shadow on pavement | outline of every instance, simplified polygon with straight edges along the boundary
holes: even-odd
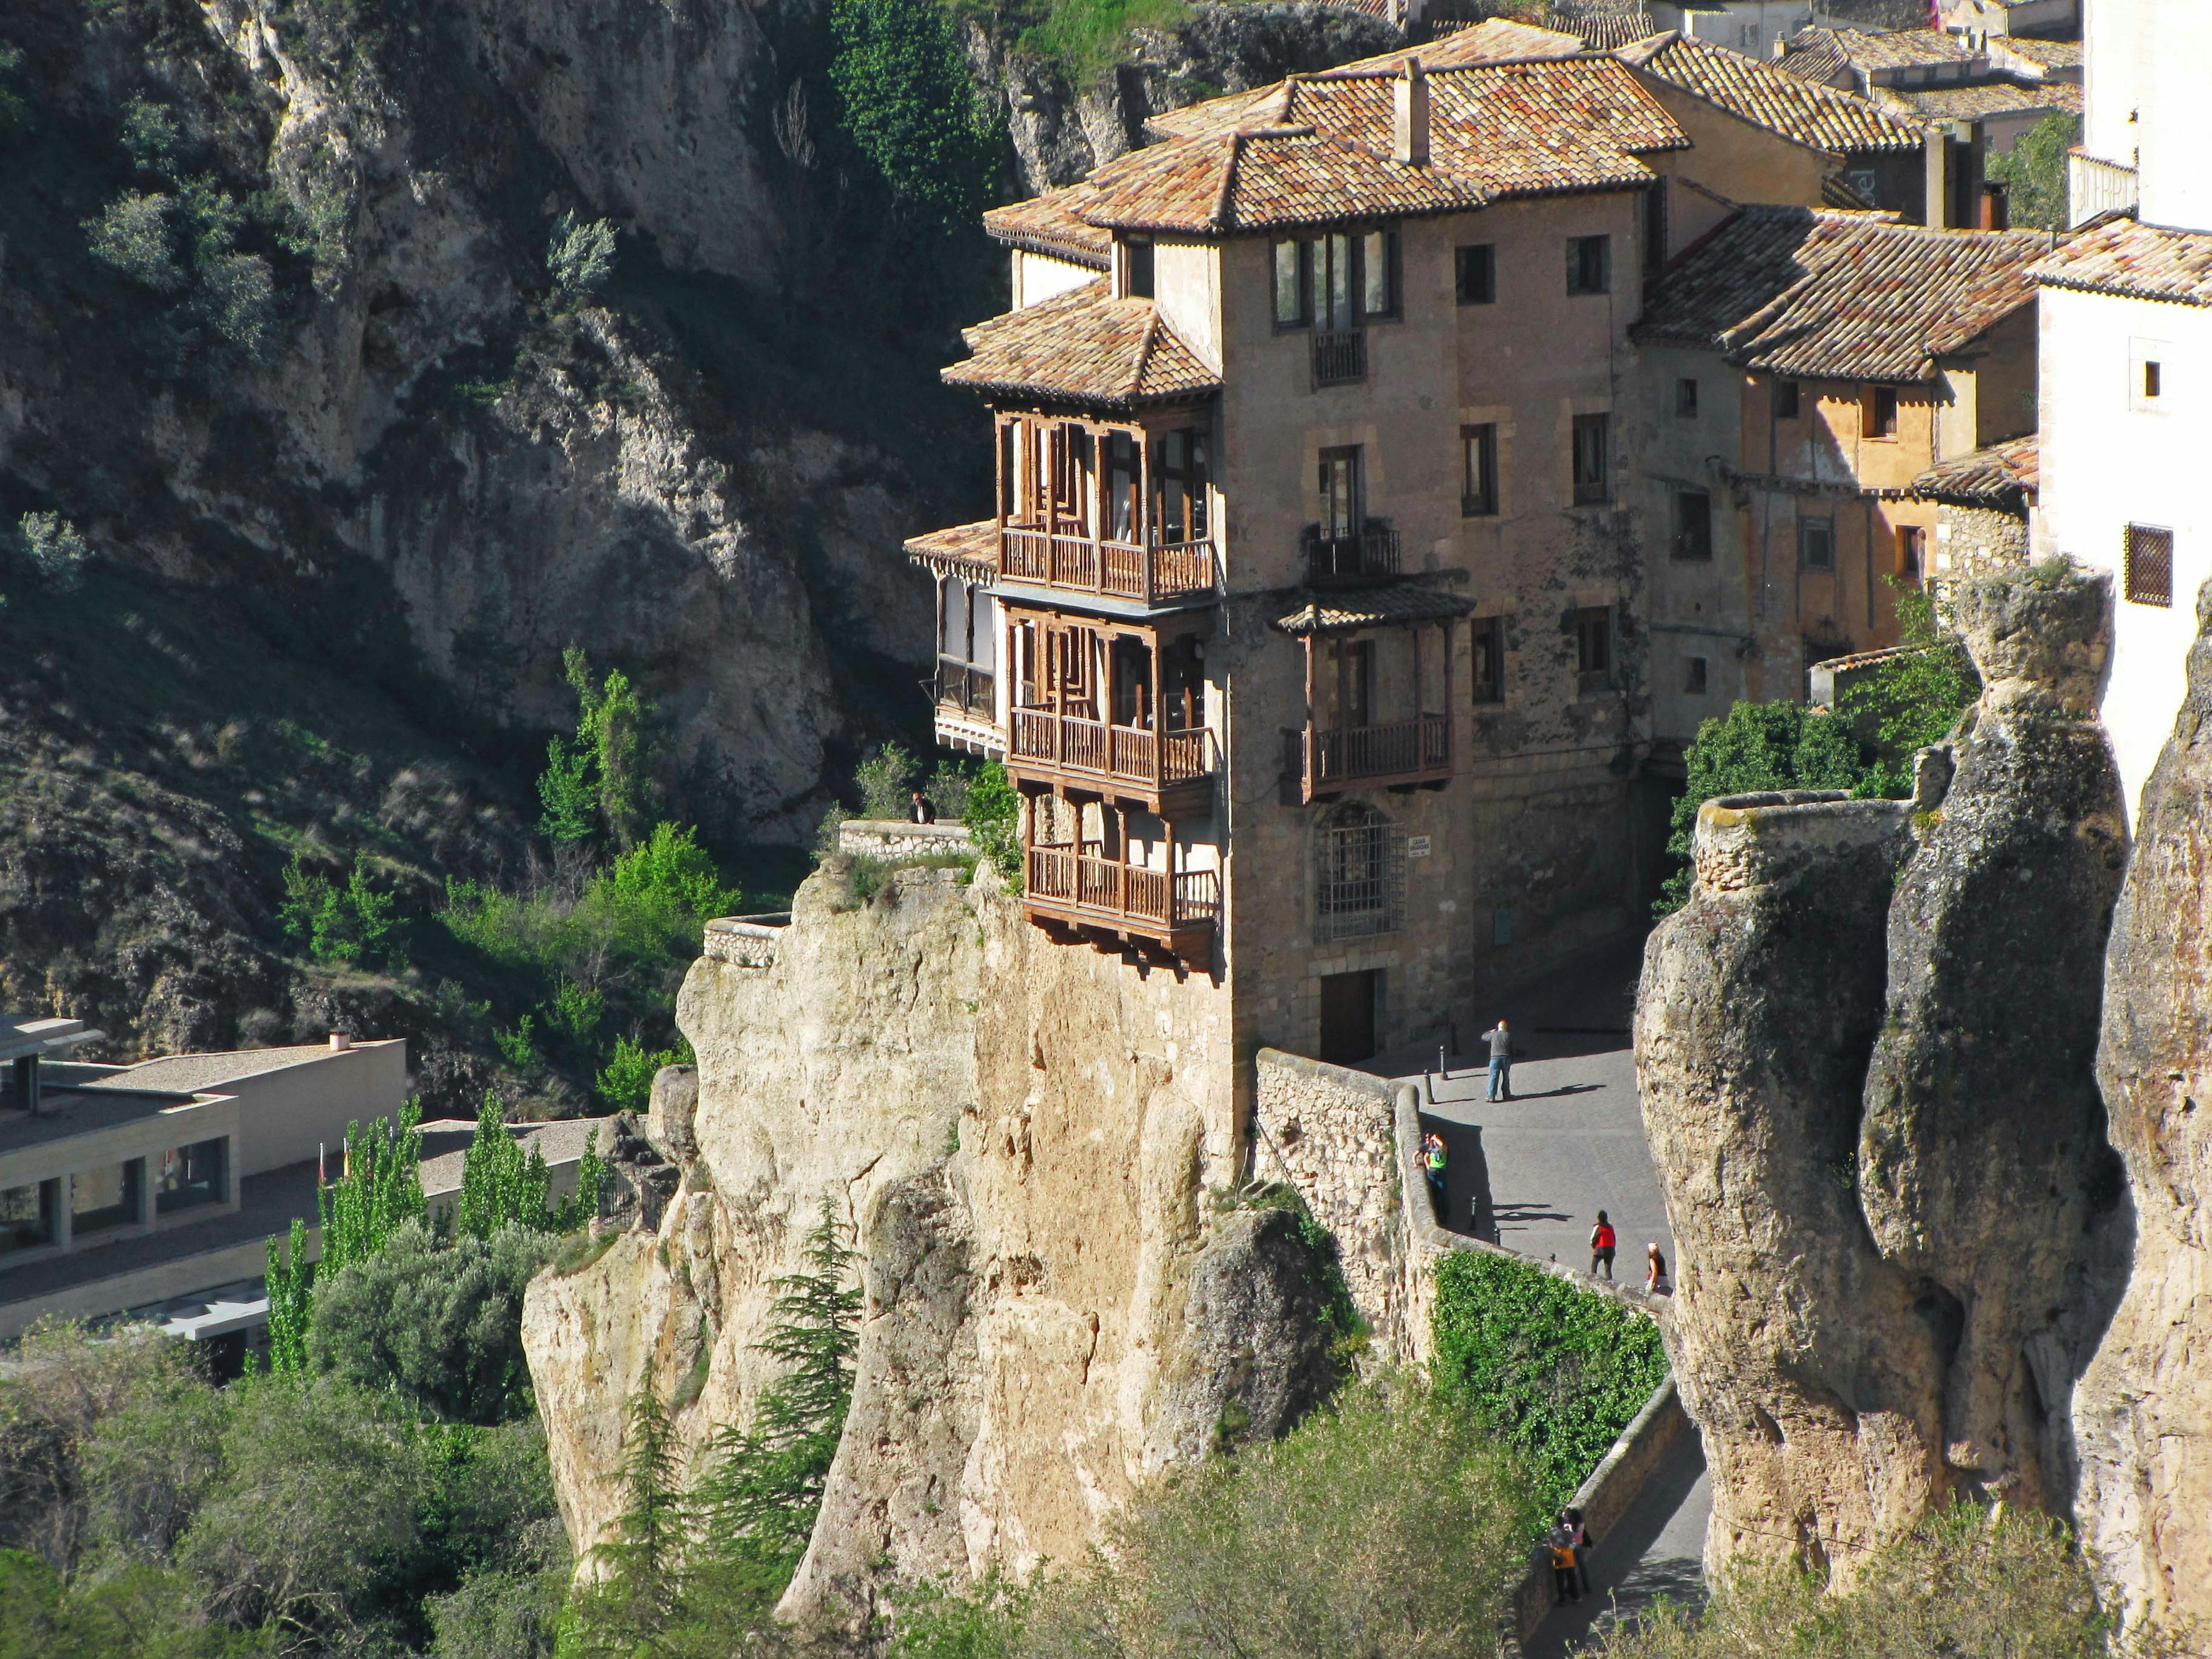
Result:
[[[1701,1558],[1684,1542],[1669,1548],[1662,1546],[1662,1536],[1694,1497],[1706,1468],[1695,1431],[1686,1433],[1610,1534],[1598,1539],[1589,1557],[1590,1589],[1581,1601],[1555,1608],[1524,1647],[1526,1659],[1562,1659],[1595,1645],[1593,1638],[1664,1599],[1679,1605],[1698,1606],[1705,1599]]]

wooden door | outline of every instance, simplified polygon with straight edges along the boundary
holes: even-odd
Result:
[[[1321,977],[1320,1059],[1329,1063],[1351,1064],[1370,1058],[1376,1051],[1376,1007],[1378,970],[1364,970]]]

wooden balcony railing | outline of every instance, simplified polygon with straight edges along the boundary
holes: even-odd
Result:
[[[1401,572],[1400,534],[1383,521],[1372,521],[1353,534],[1344,536],[1325,536],[1318,526],[1309,526],[1301,537],[1308,582],[1316,586],[1395,578]]]
[[[939,708],[956,710],[988,720],[995,717],[994,680],[992,672],[957,659],[942,657],[939,659],[934,698]]]
[[[1219,915],[1219,873],[1207,870],[1170,872],[1133,867],[1065,845],[1031,845],[1027,850],[1024,900],[1030,908],[1061,920],[1142,933],[1175,945],[1178,936],[1212,926]]]
[[[1284,729],[1285,775],[1300,799],[1305,802],[1351,787],[1437,781],[1449,777],[1451,766],[1451,722],[1448,715],[1426,714],[1407,720],[1354,727],[1324,728],[1314,726]]]
[[[1006,526],[1000,531],[1000,579],[1073,592],[1124,599],[1148,605],[1181,601],[1212,593],[1215,586],[1212,549],[1207,541],[1141,544],[1091,538],[1085,534],[1032,526]]]
[[[1016,708],[1013,712],[1009,759],[1079,779],[1121,784],[1154,793],[1174,786],[1202,781],[1214,771],[1215,753],[1212,732],[1204,728],[1157,733],[1153,731],[1054,714],[1051,709]]]
[[[1312,369],[1314,383],[1317,387],[1358,382],[1366,377],[1365,330],[1356,328],[1345,330],[1315,330],[1312,334]]]

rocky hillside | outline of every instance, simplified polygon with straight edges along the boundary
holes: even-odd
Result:
[[[929,593],[899,555],[905,533],[972,513],[987,489],[988,446],[947,443],[975,414],[935,380],[960,324],[998,304],[1003,273],[977,231],[915,221],[851,135],[836,93],[832,0],[21,0],[0,12],[0,1003],[91,1018],[120,1051],[281,1039],[348,1016],[407,1036],[461,1097],[487,1068],[485,1034],[458,1014],[474,990],[320,974],[292,957],[275,926],[283,866],[295,852],[341,879],[358,854],[407,906],[432,904],[449,877],[514,880],[543,854],[532,787],[549,732],[574,717],[562,652],[628,672],[657,708],[661,801],[720,849],[804,841],[854,758],[886,734],[923,739],[914,684],[931,658]],[[1351,13],[1233,6],[1150,37],[1110,150],[1152,107],[1389,43]],[[978,27],[981,110],[1079,105],[1067,77],[1019,47],[1018,20]],[[1000,189],[1080,166],[1079,147],[1056,138],[1049,167],[1006,145]]]
[[[2094,708],[2109,641],[2109,582],[2047,567],[1961,588],[1957,607],[1984,690],[1947,744],[1925,753],[1911,803],[1775,795],[1709,802],[1699,818],[1692,898],[1652,936],[1638,1006],[1637,1045],[1647,1121],[1682,1256],[1670,1334],[1685,1401],[1701,1427],[1715,1476],[1709,1566],[1745,1559],[1804,1560],[1848,1583],[1867,1555],[1958,1495],[2023,1504],[2072,1520],[2132,1614],[2204,1620],[2210,1425],[2194,1364],[2208,1331],[2197,1100],[2207,1087],[2203,747],[2212,690],[2212,642],[2195,647],[2190,698],[2144,800],[2131,859],[2112,755]]]
[[[1133,974],[1114,955],[1052,943],[985,874],[966,887],[953,871],[906,870],[870,902],[858,903],[834,866],[800,889],[789,928],[700,960],[685,984],[679,1018],[700,1058],[696,1079],[663,1073],[650,1131],[670,1164],[652,1205],[590,1265],[532,1284],[524,1333],[565,1521],[580,1553],[606,1536],[618,1513],[624,1407],[646,1386],[672,1405],[685,1475],[701,1472],[715,1425],[744,1422],[779,1364],[760,1351],[779,1274],[792,1273],[823,1203],[860,1252],[866,1297],[853,1402],[809,1552],[785,1605],[860,1626],[884,1578],[927,1579],[1077,1560],[1144,1476],[1239,1435],[1277,1433],[1332,1385],[1323,1268],[1285,1211],[1243,1209],[1218,1198],[1243,1173],[1232,1127],[1200,1112],[1229,1062],[1224,991],[1197,977]]]

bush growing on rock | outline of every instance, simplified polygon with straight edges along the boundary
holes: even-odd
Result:
[[[1667,1607],[1607,1637],[1595,1659],[2175,1659],[2201,1650],[2184,1634],[2120,1633],[2099,1599],[2092,1577],[2063,1525],[2032,1512],[1960,1505],[1875,1557],[1847,1591],[1824,1596],[1823,1577],[1781,1569],[1737,1574],[1719,1585],[1701,1613]]]
[[[1502,1448],[1449,1397],[1405,1377],[1352,1387],[1285,1437],[1173,1474],[1144,1492],[1113,1529],[1112,1547],[1081,1570],[1048,1578],[1027,1597],[1002,1595],[991,1584],[969,1595],[909,1595],[895,1619],[891,1651],[900,1659],[989,1659],[1001,1653],[1052,1659],[1492,1659],[1512,1589],[1523,1576],[1537,1516],[1526,1479]]]
[[[1468,1251],[1447,1256],[1436,1269],[1435,1373],[1439,1390],[1526,1460],[1536,1482],[1535,1498],[1548,1514],[1565,1504],[1669,1373],[1657,1328],[1611,1297],[1582,1290],[1559,1277],[1506,1256]]]

